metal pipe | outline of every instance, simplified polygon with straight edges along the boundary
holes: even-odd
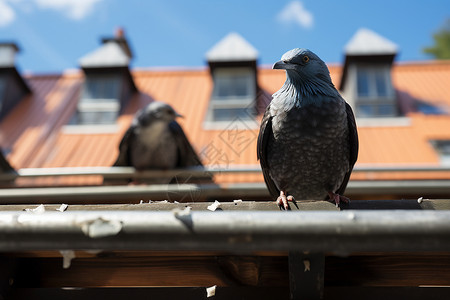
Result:
[[[190,175],[194,176],[203,175],[206,173],[216,174],[239,173],[260,173],[261,169],[259,165],[232,165],[223,167],[202,167],[185,169],[165,170],[150,170],[141,172],[137,172],[133,167],[71,167],[49,168],[24,168],[17,170],[17,173],[13,172],[0,174],[0,181],[5,180],[11,180],[17,178],[27,178],[57,176],[104,176],[110,178],[152,178],[161,177],[170,178],[179,175]],[[450,172],[450,166],[428,165],[357,165],[353,171],[357,173],[362,172]]]
[[[36,203],[66,203],[70,204],[77,203],[123,203],[142,200],[161,200],[166,199],[187,202],[203,201],[208,198],[251,199],[258,198],[262,200],[272,199],[264,183],[255,183],[213,184],[171,184],[114,186],[60,187],[25,188],[14,188],[0,189],[0,203],[5,204]],[[400,194],[404,197],[416,197],[425,196],[430,197],[434,195],[440,196],[449,194],[450,188],[450,180],[410,180],[408,181],[350,181],[346,190],[346,195],[351,195],[356,200],[358,196]]]
[[[208,198],[226,198],[235,199],[240,198],[247,199],[251,198],[270,199],[265,183],[207,184],[168,184],[115,186],[61,187],[26,188],[14,188],[0,189],[0,204],[55,203],[66,203],[70,204],[77,203],[107,203],[128,202],[132,200],[160,200],[164,199],[190,202],[203,201]],[[430,197],[434,195],[442,196],[450,194],[450,180],[410,180],[408,181],[350,181],[345,193],[356,199],[360,196],[375,195],[400,194],[404,197],[416,197],[425,196]]]
[[[32,213],[28,212],[0,212],[0,251],[81,249],[124,250],[220,250],[236,252],[246,252],[263,250],[332,252],[338,254],[347,254],[357,251],[450,251],[450,211],[404,211],[392,210],[370,211],[351,211],[337,212],[333,211],[285,212],[242,211],[188,212],[178,210],[165,212],[131,211],[84,211]]]

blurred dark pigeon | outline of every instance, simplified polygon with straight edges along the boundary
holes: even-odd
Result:
[[[181,117],[171,106],[165,103],[156,101],[149,104],[148,106],[137,112],[130,127],[125,133],[120,143],[119,148],[120,153],[113,166],[134,166],[138,171],[151,170],[157,170],[180,169],[192,167],[202,167],[202,164],[198,156],[188,140],[181,127],[175,120],[177,117]],[[158,183],[168,183],[164,181],[158,181]],[[211,175],[205,176],[211,180]]]
[[[332,83],[328,69],[324,62],[315,54],[309,50],[296,48],[284,54],[281,59],[273,65],[273,69],[286,69],[286,80],[283,86],[274,94],[271,102],[268,106],[262,120],[257,146],[257,155],[261,165],[265,181],[270,193],[284,209],[289,209],[288,201],[299,200],[329,200],[339,205],[340,202],[348,203],[349,199],[343,196],[351,173],[358,156],[358,135],[354,115],[350,106],[340,95]]]
[[[0,172],[2,173],[11,172],[15,172],[14,168],[11,166],[4,156],[0,148]]]
[[[8,186],[12,184],[17,176],[17,173],[7,160],[0,148],[0,173],[5,175],[8,177],[4,179],[4,180],[0,182],[0,185],[4,186]]]

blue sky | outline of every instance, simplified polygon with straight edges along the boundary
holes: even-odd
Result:
[[[397,61],[425,60],[430,58],[422,53],[422,48],[432,44],[432,34],[444,24],[445,19],[450,17],[450,6],[446,0],[413,1],[393,0],[364,1],[356,0],[253,1],[238,0],[218,1],[198,1],[166,0],[162,1],[116,0],[0,0],[0,41],[13,41],[18,43],[22,50],[16,59],[20,70],[36,73],[52,73],[78,67],[78,59],[99,46],[100,37],[111,36],[117,27],[123,27],[135,55],[131,67],[196,67],[205,65],[204,55],[214,44],[231,31],[238,32],[258,50],[261,64],[270,64],[279,59],[284,52],[297,47],[308,48],[316,52],[325,62],[343,62],[343,48],[359,27],[366,27],[396,43],[401,48]]]

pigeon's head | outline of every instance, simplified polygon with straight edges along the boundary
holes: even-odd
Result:
[[[331,79],[329,73],[329,71],[326,65],[316,54],[311,51],[307,49],[296,48],[287,52],[282,56],[281,60],[277,62],[273,65],[273,69],[285,69],[289,78],[296,82],[314,81],[319,80],[331,83]]]
[[[178,117],[182,117],[182,115],[178,114],[170,105],[163,102],[154,101],[144,108],[138,116],[137,118],[140,124],[145,126],[152,122],[157,120],[162,121],[169,123],[176,119]]]

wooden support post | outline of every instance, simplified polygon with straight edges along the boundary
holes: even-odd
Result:
[[[290,299],[294,300],[303,299],[323,299],[324,289],[324,272],[325,258],[323,253],[305,253],[298,251],[291,251],[289,254],[289,273],[290,295]]]
[[[14,277],[16,270],[16,260],[15,258],[7,257],[0,257],[0,300],[6,299],[10,298],[8,296],[11,290],[12,286],[14,282]]]

